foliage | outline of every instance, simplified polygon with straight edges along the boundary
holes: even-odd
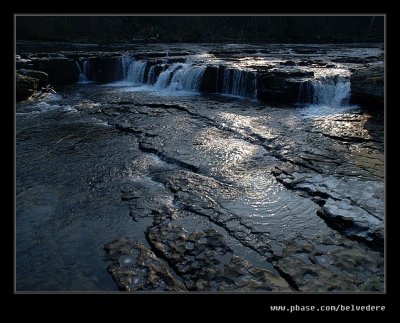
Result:
[[[167,16],[16,16],[16,30],[17,40],[75,41],[114,42],[154,41],[167,42],[218,42],[223,41],[252,42],[311,43],[370,42],[384,42],[384,16],[239,16]]]

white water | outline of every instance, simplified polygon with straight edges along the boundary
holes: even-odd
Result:
[[[183,65],[181,68],[177,69],[173,75],[170,83],[167,87],[171,90],[177,91],[181,90],[192,91],[198,91],[200,87],[202,79],[206,66],[199,66]]]
[[[147,63],[146,61],[133,61],[130,66],[128,71],[127,74],[126,80],[135,84],[138,84],[145,83],[145,71]]]
[[[156,81],[157,80],[157,76],[155,75],[156,65],[152,65],[154,66],[151,66],[149,70],[147,83],[150,84],[154,84]]]
[[[207,65],[200,65],[192,60],[188,60],[184,63],[174,63],[170,65],[153,64],[146,60],[135,60],[127,56],[121,56],[119,62],[119,68],[121,76],[121,81],[115,83],[114,86],[133,86],[132,91],[137,91],[140,89],[153,92],[164,92],[170,95],[180,95],[184,92],[191,93],[199,93],[203,78]],[[303,85],[299,97],[299,102],[323,106],[333,107],[338,107],[347,106],[350,95],[350,83],[347,78],[337,75],[343,75],[334,73],[329,75],[316,75],[315,79]],[[257,76],[255,72],[245,69],[233,68],[227,66],[217,72],[217,78],[216,82],[217,88],[216,92],[225,95],[246,98],[257,99]],[[83,83],[90,80],[90,63],[88,59],[83,62],[83,73],[78,63],[77,63],[80,73],[79,81]]]
[[[78,62],[76,60],[75,62],[79,70],[79,81],[80,83],[85,82],[89,81],[88,80],[84,72],[82,72],[82,70]],[[87,66],[87,61],[84,61],[83,65],[85,69],[85,62]]]
[[[335,78],[325,77],[326,78],[315,79],[308,83],[303,83],[301,90],[299,101],[307,103],[308,105],[300,109],[300,114],[305,117],[309,117],[313,118],[316,117],[341,114],[347,112],[358,110],[358,107],[349,105],[349,100],[351,92],[350,89],[350,80],[340,77]]]
[[[128,72],[133,61],[130,57],[126,56],[123,56],[119,59],[121,60],[122,76],[123,79],[126,80],[128,76]]]
[[[145,60],[135,60],[127,56],[121,56],[118,63],[118,67],[121,77],[121,81],[114,82],[111,86],[133,86],[132,91],[138,91],[140,89],[157,93],[164,92],[169,95],[180,95],[186,93],[199,94],[202,82],[204,73],[208,65],[198,65],[194,60],[189,60],[184,63],[174,63],[170,65],[166,65],[154,64],[149,67],[150,62]],[[257,98],[257,81],[255,73],[244,70],[224,68],[222,87],[217,89],[217,93],[239,97],[245,97],[255,99]],[[79,82],[84,83],[91,80],[91,68],[89,60],[84,60],[82,65],[83,71],[81,69],[77,61],[76,63],[80,71]],[[160,74],[159,69],[164,69]],[[218,74],[217,76],[217,86],[218,84]]]
[[[173,73],[183,65],[181,64],[175,63],[168,67],[168,69],[160,73],[154,86],[159,89],[163,89],[167,87],[171,79]]]
[[[347,105],[350,95],[350,81],[343,78],[339,78],[335,81],[334,79],[330,78],[324,79],[316,79],[311,82],[312,90],[313,95],[311,103],[319,105],[324,105],[332,107],[339,107]]]
[[[170,94],[180,94],[180,92],[198,92],[201,84],[202,79],[206,66],[197,66],[190,63],[175,63],[171,65],[157,76],[156,73],[156,65],[152,65],[148,70],[147,75],[146,74],[146,69],[148,61],[132,61],[126,76],[125,81],[135,85],[135,89],[131,89],[134,91],[138,90],[137,85],[145,85],[139,89],[141,89],[150,91],[163,92]],[[124,86],[125,83],[118,83]]]

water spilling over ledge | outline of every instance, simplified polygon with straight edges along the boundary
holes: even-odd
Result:
[[[267,292],[328,291],[384,291],[384,144],[383,114],[379,108],[371,111],[352,105],[351,98],[354,86],[365,73],[363,63],[354,63],[354,56],[374,64],[374,74],[379,74],[379,50],[321,46],[299,47],[282,45],[257,48],[253,45],[200,46],[188,44],[181,48],[164,45],[144,45],[130,51],[110,52],[66,52],[41,55],[22,53],[18,62],[22,78],[46,77],[59,93],[36,92],[16,106],[16,287],[18,291],[189,291],[193,292],[252,291]],[[371,83],[371,96],[379,83]],[[44,72],[27,70],[40,67]]]
[[[16,65],[31,65],[50,74],[49,82],[53,85],[69,83],[92,81],[103,83],[120,82],[124,81],[134,86],[146,86],[149,90],[162,91],[171,95],[185,91],[203,94],[213,93],[256,100],[271,104],[303,103],[339,106],[348,104],[351,99],[351,83],[355,82],[354,87],[355,91],[354,100],[358,100],[363,87],[359,85],[361,78],[351,78],[352,70],[359,69],[351,56],[348,61],[337,62],[338,48],[325,47],[323,51],[317,47],[303,55],[303,51],[294,56],[293,51],[289,52],[271,46],[268,50],[252,49],[252,55],[246,52],[239,54],[229,49],[218,51],[195,47],[190,51],[183,52],[167,50],[157,52],[139,50],[122,53],[64,53],[63,57],[45,58],[31,54],[29,60],[19,60]],[[356,57],[363,62],[370,60],[374,64],[379,61],[379,49],[370,49],[366,50],[371,54],[363,59]],[[366,97],[371,97],[370,93],[378,93],[375,89],[366,87]],[[353,48],[347,55],[360,56],[360,52]],[[60,80],[63,74],[65,79]]]

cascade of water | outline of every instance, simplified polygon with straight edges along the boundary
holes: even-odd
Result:
[[[147,61],[134,61],[130,64],[129,71],[128,69],[126,80],[130,82],[138,84],[139,83],[144,83],[145,77],[145,71],[147,63]]]
[[[222,92],[219,93],[234,95],[242,97],[246,97],[256,99],[257,97],[257,81],[256,74],[252,72],[241,70],[225,68],[223,75],[223,79]]]
[[[83,63],[83,73],[85,76],[88,81],[90,79],[89,74],[89,62],[88,60],[84,60]]]
[[[223,92],[221,93],[229,94],[230,92],[231,81],[230,80],[231,71],[230,69],[226,69],[224,70],[223,87]]]
[[[88,80],[84,72],[83,73],[79,63],[76,60],[75,62],[78,68],[79,72],[79,82],[87,82]],[[86,62],[85,60],[84,64]]]
[[[324,105],[334,107],[339,107],[348,104],[348,100],[350,96],[350,81],[347,79],[338,77],[337,79],[331,78],[326,78],[314,80],[310,83],[312,96],[310,94],[308,99],[310,104],[311,103],[319,105]]]
[[[133,61],[132,58],[131,58],[127,56],[123,56],[120,58],[120,62],[122,73],[122,79],[126,80],[128,76],[128,72]]]
[[[200,66],[184,65],[173,74],[169,87],[175,90],[179,90],[198,91],[206,66]]]
[[[153,84],[155,83],[157,79],[156,78],[156,65],[152,65],[149,70],[148,75],[147,83],[149,84]]]
[[[199,92],[201,88],[204,74],[208,65],[198,65],[189,60],[184,63],[160,64],[145,60],[134,60],[128,56],[121,56],[115,62],[120,79],[136,84],[146,84],[151,85],[160,90],[165,89],[169,91],[183,91]],[[223,70],[218,68],[216,83],[216,92],[219,93],[255,99],[257,98],[257,78],[254,72],[223,67]],[[80,80],[85,81],[95,79],[90,63],[90,58],[82,62],[83,69]]]
[[[169,85],[173,75],[176,71],[183,67],[183,64],[181,63],[175,63],[170,66],[165,71],[161,72],[154,86],[159,89],[163,89],[167,87]]]

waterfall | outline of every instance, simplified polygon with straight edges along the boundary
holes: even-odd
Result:
[[[183,63],[174,63],[166,70],[160,73],[156,82],[154,86],[159,89],[167,89],[171,91],[179,91],[183,90],[190,91],[198,91],[200,86],[201,82],[206,66],[199,66]]]
[[[126,80],[133,83],[137,84],[144,83],[145,77],[145,73],[147,62],[148,61],[133,61],[130,66],[128,71],[127,74]]]
[[[174,73],[184,65],[181,63],[175,63],[168,67],[168,69],[160,73],[160,74],[154,86],[159,89],[163,89],[167,87],[170,83],[171,80]]]
[[[157,78],[156,73],[156,69],[157,65],[152,65],[149,70],[147,83],[150,84],[154,84],[156,82]]]
[[[202,77],[207,66],[185,66],[185,65],[181,68],[176,70],[172,77],[171,81],[168,87],[169,89],[176,90],[198,91],[201,83]]]
[[[83,63],[83,74],[85,75],[86,79],[89,79],[89,62],[88,60],[84,60]]]
[[[255,99],[257,98],[257,78],[255,73],[247,71],[242,70],[225,68],[223,71],[222,84],[222,88],[218,92],[223,94],[227,94],[241,97],[245,97]]]
[[[135,60],[128,56],[124,55],[119,57],[106,58],[108,60],[102,60],[95,58],[88,58],[82,61],[80,67],[78,63],[80,75],[79,82],[86,82],[89,80],[103,80],[105,76],[109,78],[110,71],[115,70],[115,76],[111,73],[112,79],[124,81],[125,82],[116,82],[114,86],[129,86],[129,83],[135,85],[133,91],[139,90],[137,85],[148,85],[139,89],[149,90],[165,91],[166,93],[187,91],[188,92],[201,92],[205,82],[210,82],[209,73],[206,78],[205,73],[208,67],[207,65],[199,65],[190,60],[183,62],[178,62],[169,64],[162,61],[142,60]],[[257,99],[257,77],[255,72],[219,66],[214,73],[215,79],[211,79],[211,82],[216,82],[212,92],[254,99]],[[107,64],[114,64],[111,68]]]
[[[126,56],[122,56],[120,59],[120,63],[122,72],[122,78],[125,80],[127,80],[128,74],[128,72],[133,61],[130,57]]]
[[[79,72],[79,82],[87,82],[88,80],[84,72],[83,73],[79,63],[76,60],[75,62],[78,68]],[[84,61],[83,64],[84,67],[86,62],[86,61]]]
[[[300,89],[300,102],[311,103],[311,104],[322,105],[333,107],[338,107],[342,106],[347,105],[350,95],[350,80],[340,77],[337,78],[328,78],[316,79],[306,83],[306,86],[302,85]]]

